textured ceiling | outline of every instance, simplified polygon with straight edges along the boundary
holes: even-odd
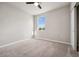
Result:
[[[11,4],[27,12],[32,15],[35,15],[43,13],[51,10],[65,6],[71,4],[68,2],[40,2],[40,4],[42,7],[42,9],[40,9],[32,4],[30,5],[28,5],[24,2],[9,2],[9,4]]]

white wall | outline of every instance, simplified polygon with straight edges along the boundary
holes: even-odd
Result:
[[[77,27],[76,23],[77,25],[76,14],[76,9],[74,7],[76,3],[77,2],[72,2],[71,5],[71,10],[70,8],[71,16],[71,43],[73,50],[76,50],[77,45],[76,41],[77,43],[77,28],[75,27]]]
[[[32,15],[30,15],[27,13],[13,6],[6,3],[1,3],[0,1],[0,45],[8,44],[12,42],[18,41],[19,40],[23,40],[27,38],[31,38],[32,34],[32,29],[33,31],[32,27],[33,29],[33,25],[32,21],[33,23],[33,19]]]
[[[70,43],[70,6],[68,5],[69,6],[64,6],[64,7],[53,10],[39,15],[37,15],[37,19],[39,19],[40,16],[45,16],[46,17],[46,21],[45,26],[46,24],[45,29],[44,31],[35,30],[37,31],[36,38],[48,38],[49,40],[60,41],[61,42]]]

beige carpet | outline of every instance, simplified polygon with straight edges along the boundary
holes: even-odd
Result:
[[[68,45],[59,43],[42,40],[30,39],[28,40],[27,40],[11,45],[6,47],[0,48],[0,56],[3,57],[1,56],[6,57],[65,57],[70,55],[67,55],[68,53],[68,48],[69,46]]]

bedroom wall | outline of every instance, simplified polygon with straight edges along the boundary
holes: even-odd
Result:
[[[48,40],[57,41],[70,44],[70,5],[65,6],[54,10],[52,10],[50,11],[36,16],[37,20],[38,20],[40,16],[45,16],[46,18],[45,22],[46,20],[45,26],[45,30],[43,31],[37,30],[37,27],[36,30],[36,38],[40,39],[41,38],[47,39]]]
[[[9,43],[21,40],[27,39],[32,37],[33,23],[32,24],[33,20],[33,16],[15,7],[6,3],[1,3],[0,1],[0,47],[2,45],[9,44]]]

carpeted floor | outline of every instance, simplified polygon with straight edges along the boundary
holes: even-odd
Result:
[[[60,43],[52,42],[41,40],[32,39],[28,40],[25,40],[21,42],[8,46],[1,48],[0,49],[0,56],[3,57],[63,57],[70,56],[68,50],[69,45],[64,44]]]

